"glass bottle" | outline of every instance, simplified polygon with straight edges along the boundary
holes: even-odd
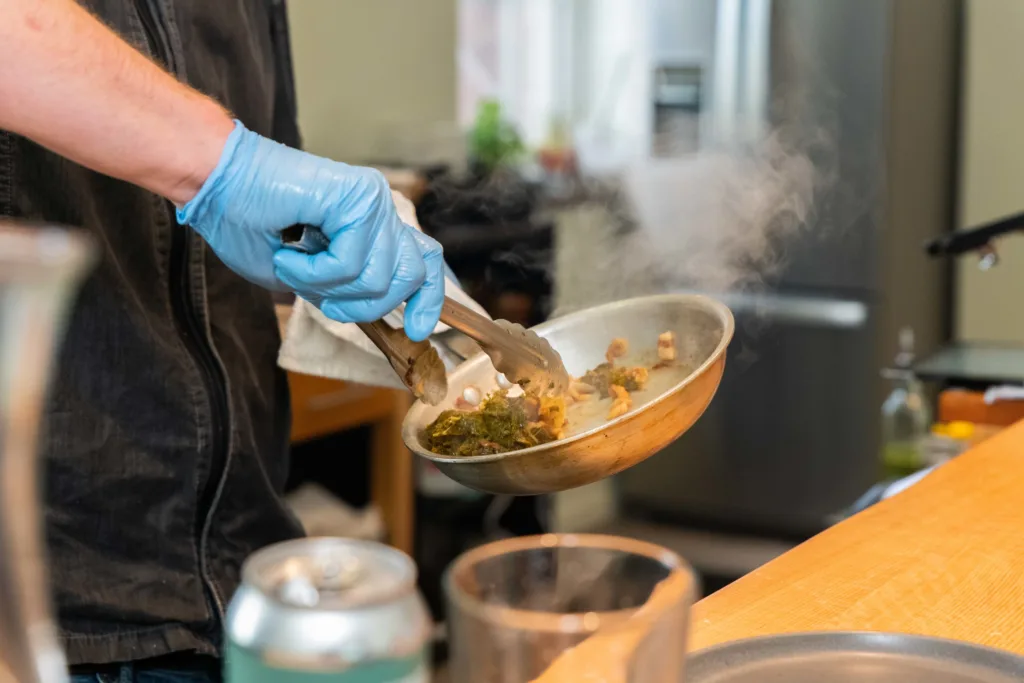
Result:
[[[922,385],[912,371],[914,356],[914,337],[912,329],[904,328],[899,335],[899,350],[893,368],[883,371],[883,376],[890,380],[893,389],[883,403],[881,412],[882,424],[882,446],[881,459],[885,478],[898,479],[914,473],[926,466],[924,447],[926,438],[929,433],[931,418],[930,411],[925,398]]]

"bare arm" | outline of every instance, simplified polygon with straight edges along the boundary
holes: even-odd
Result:
[[[214,169],[233,126],[230,115],[214,101],[180,83],[71,0],[0,0],[0,128],[20,134],[91,169],[140,185],[181,205],[191,200]]]

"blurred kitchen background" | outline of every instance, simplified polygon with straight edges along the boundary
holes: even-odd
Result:
[[[394,184],[416,202],[423,227],[441,241],[453,271],[492,315],[535,324],[559,312],[653,291],[704,291],[723,298],[737,316],[737,331],[721,391],[706,414],[677,444],[613,480],[546,499],[497,499],[460,489],[418,463],[405,465],[416,494],[403,513],[428,598],[438,612],[437,578],[448,561],[467,546],[494,535],[560,531],[607,530],[655,539],[682,552],[701,572],[707,592],[729,582],[841,518],[876,482],[931,465],[1021,414],[1018,398],[987,405],[981,395],[990,387],[1024,385],[1024,320],[1014,303],[1024,291],[1024,241],[1011,237],[1000,243],[1000,266],[982,273],[977,258],[930,258],[924,242],[1024,211],[1024,2],[1007,0],[293,0],[289,4],[301,126],[307,150],[342,160],[385,167]],[[394,533],[394,490],[382,523],[366,505],[381,498],[363,475],[388,441],[386,415],[297,435],[294,484],[308,504],[312,483],[349,505],[362,533]],[[325,404],[340,412],[348,398]]]

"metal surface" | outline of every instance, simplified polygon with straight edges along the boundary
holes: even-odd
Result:
[[[430,618],[416,588],[416,569],[411,559],[395,549],[372,542],[327,538],[308,538],[273,545],[252,555],[243,566],[243,581],[230,606],[226,626],[227,637],[226,680],[230,683],[294,680],[290,676],[338,675],[340,680],[370,683],[418,683],[427,681],[426,645],[431,631]]]
[[[785,232],[765,253],[776,254],[760,294],[722,299],[736,314],[737,333],[719,395],[701,421],[673,446],[617,478],[625,507],[665,521],[786,537],[803,537],[828,525],[832,514],[846,508],[878,479],[879,409],[889,389],[877,373],[895,356],[899,329],[912,326],[922,356],[941,346],[949,332],[949,277],[943,266],[923,256],[920,245],[952,228],[957,116],[959,0],[720,0],[719,48],[734,64],[715,64],[709,90],[732,100],[709,99],[708,121],[738,124],[718,144],[742,144],[745,118],[759,115],[750,102],[769,94],[766,129],[814,163],[818,182],[807,225]],[[768,40],[769,63],[747,59]],[[762,22],[764,4],[771,4],[771,25]],[[688,218],[682,218],[679,232],[684,235]]]
[[[878,479],[877,451],[872,448],[880,403],[872,399],[878,370],[873,368],[874,311],[869,307],[866,321],[858,327],[833,325],[828,318],[796,316],[777,318],[756,308],[735,311],[737,329],[729,351],[730,357],[717,397],[701,420],[679,440],[618,478],[627,512],[692,523],[708,520],[742,532],[812,535],[824,528],[830,516],[853,502]],[[785,297],[769,310],[788,311]],[[829,310],[828,300],[821,300],[821,312]]]
[[[969,385],[1024,384],[1024,349],[1014,346],[1005,346],[994,344],[960,342],[947,347],[915,364],[913,368],[914,374],[922,380]]]
[[[0,221],[0,681],[22,683],[63,683],[69,679],[51,614],[47,568],[44,555],[36,445],[37,431],[56,341],[60,338],[67,305],[78,282],[91,262],[92,247],[85,236],[48,227]]]
[[[1024,680],[1024,659],[1008,653],[959,642],[907,635],[874,633],[840,633],[797,634],[732,642],[695,653],[688,661],[685,679],[686,683],[1013,683]]]
[[[565,490],[597,481],[639,463],[681,436],[702,415],[717,390],[725,365],[725,353],[735,328],[731,312],[722,304],[703,296],[674,294],[626,300],[586,310],[540,325],[534,330],[559,350],[569,372],[577,376],[603,362],[608,343],[615,337],[627,338],[631,349],[654,351],[658,335],[666,331],[676,332],[680,366],[661,378],[664,388],[640,400],[632,412],[553,443],[503,454],[463,458],[439,456],[427,450],[420,440],[421,433],[443,410],[451,408],[464,387],[474,385],[486,393],[497,389],[493,370],[486,356],[477,355],[449,374],[450,396],[441,406],[429,407],[418,401],[409,411],[403,425],[403,440],[414,453],[429,460],[452,479],[477,490],[502,494],[538,494]]]
[[[809,327],[857,330],[867,323],[869,309],[863,301],[810,296],[793,296],[774,293],[740,293],[725,293],[719,297],[736,316],[749,315],[779,323],[805,325]]]
[[[715,53],[708,88],[711,92],[704,123],[704,138],[710,145],[732,147],[758,143],[772,133],[792,144],[792,153],[809,155],[823,181],[815,196],[810,238],[789,234],[773,245],[786,253],[780,264],[781,278],[799,287],[868,289],[872,286],[877,214],[871,205],[878,190],[878,170],[885,162],[885,148],[875,142],[886,119],[886,75],[893,0],[722,0],[718,2]],[[832,173],[841,181],[824,181]]]

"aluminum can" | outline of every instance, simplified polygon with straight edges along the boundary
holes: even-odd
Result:
[[[425,683],[430,679],[428,649],[432,625],[424,602],[416,588],[416,567],[411,559],[399,551],[378,543],[336,538],[311,538],[279,543],[251,555],[243,565],[242,582],[229,607],[226,625],[225,676],[227,683]]]

